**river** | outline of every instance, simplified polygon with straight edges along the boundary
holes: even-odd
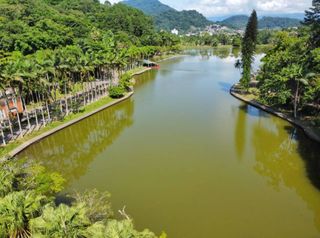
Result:
[[[49,169],[61,173],[67,180],[66,191],[94,189],[107,190],[112,194],[111,202],[115,211],[125,206],[127,213],[133,216],[137,229],[148,228],[157,233],[164,231],[172,238],[238,237],[242,238],[284,238],[311,238],[320,236],[320,148],[287,122],[247,105],[230,96],[229,89],[240,77],[239,70],[234,68],[235,57],[221,52],[215,53],[208,51],[190,51],[188,55],[162,62],[160,70],[153,70],[136,77],[135,93],[132,98],[53,135],[30,147],[18,156],[42,162]],[[257,56],[257,68],[261,56]]]

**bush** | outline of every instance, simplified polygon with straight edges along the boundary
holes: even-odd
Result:
[[[14,238],[23,237],[79,237],[88,238],[94,237],[105,238],[114,237],[123,238],[127,237],[136,238],[158,238],[155,234],[147,230],[140,232],[135,230],[132,219],[122,211],[123,219],[116,220],[113,216],[108,193],[101,194],[96,190],[72,197],[70,198],[71,204],[64,204],[56,205],[55,198],[62,189],[64,181],[62,177],[55,173],[50,173],[42,166],[31,164],[18,164],[16,160],[11,162],[0,163],[0,237],[10,237]],[[166,237],[164,233],[161,238]]]
[[[249,88],[249,93],[255,96],[259,96],[260,91],[258,90],[260,89],[254,88]]]
[[[109,89],[109,96],[112,98],[120,98],[124,96],[125,92],[125,90],[123,86],[111,86]]]
[[[130,73],[126,73],[122,75],[120,79],[119,85],[123,87],[124,89],[129,90],[132,85],[132,75]]]

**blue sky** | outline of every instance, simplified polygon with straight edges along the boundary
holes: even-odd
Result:
[[[188,10],[195,9],[203,14],[208,17],[215,16],[229,15],[236,14],[240,14],[244,13],[247,14],[254,8],[261,14],[276,14],[291,13],[302,12],[310,7],[312,0],[173,0],[160,0],[161,2],[166,4],[178,10]],[[119,2],[119,0],[111,0],[112,3]]]

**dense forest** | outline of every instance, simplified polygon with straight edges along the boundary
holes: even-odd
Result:
[[[135,8],[142,10],[145,14],[153,16],[159,15],[161,13],[168,11],[175,11],[175,9],[169,6],[162,3],[158,0],[123,0],[122,3]]]
[[[107,87],[113,97],[119,97],[127,90],[130,79],[127,75],[121,76],[124,71],[140,65],[143,59],[159,54],[163,51],[174,50],[179,39],[169,33],[156,31],[152,19],[138,10],[122,4],[111,5],[107,2],[103,5],[97,0],[40,0],[20,1],[0,0],[0,84],[2,98],[5,98],[1,117],[3,123],[1,131],[10,132],[2,135],[4,144],[15,136],[15,128],[21,136],[26,127],[29,131],[33,123],[38,127],[57,118],[61,118],[70,113],[79,111],[79,108],[107,94]]]

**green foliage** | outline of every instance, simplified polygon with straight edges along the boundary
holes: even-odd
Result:
[[[155,17],[155,23],[157,28],[160,29],[167,30],[171,30],[175,28],[179,30],[181,32],[186,32],[193,29],[194,28],[203,28],[213,23],[209,21],[203,16],[203,15],[198,12],[194,10],[186,11],[181,11],[181,12],[173,10],[163,12],[156,16]]]
[[[295,117],[306,107],[313,108],[313,110],[306,110],[306,113],[317,115],[320,112],[318,108],[320,96],[320,79],[319,75],[320,71],[319,62],[319,48],[310,51],[310,54],[307,53],[309,48],[308,41],[308,36],[305,36],[302,31],[299,35],[293,32],[279,32],[274,39],[275,45],[273,49],[269,51],[263,59],[263,65],[257,78],[259,81],[260,97],[260,101],[267,104],[284,108],[291,108]],[[312,69],[309,65],[313,65]]]
[[[61,176],[54,173],[49,173],[41,166],[31,163],[20,163],[14,161],[1,163],[0,166],[1,176],[7,175],[4,179],[0,181],[0,237],[24,238],[33,237],[71,237],[78,237],[125,238],[129,237],[136,238],[157,238],[154,234],[147,230],[140,232],[134,229],[132,220],[122,211],[125,219],[117,220],[113,217],[113,214],[109,200],[110,195],[107,193],[100,193],[96,190],[85,192],[83,195],[77,194],[70,199],[74,201],[72,204],[65,204],[55,205],[54,198],[62,188],[61,185]]]
[[[254,54],[256,49],[257,37],[258,34],[257,27],[258,22],[257,17],[256,11],[254,10],[251,15],[249,19],[243,39],[242,44],[242,55],[241,64],[238,65],[241,66],[242,70],[242,77],[240,81],[241,85],[247,88],[251,79],[251,66],[254,59]]]
[[[145,13],[153,17],[156,27],[161,30],[165,30],[170,31],[175,28],[181,32],[185,32],[193,28],[202,28],[213,23],[206,19],[203,15],[198,12],[193,10],[191,11],[178,11],[164,4],[157,0],[127,0],[122,2],[125,4],[141,10]]]
[[[163,12],[166,12],[170,10],[174,10],[174,9],[164,4],[157,0],[126,0],[122,2],[127,5],[141,10],[145,13],[149,15],[155,16]]]
[[[234,37],[232,40],[232,46],[236,47],[240,47],[241,45],[241,37],[237,36],[238,37]]]
[[[185,36],[181,38],[181,42],[183,45],[190,46],[210,46],[215,47],[219,45],[229,45],[233,44],[237,47],[241,45],[241,39],[239,35],[230,35],[226,33],[222,33],[215,35],[210,35],[209,33],[206,33],[202,34],[189,36]]]
[[[127,73],[123,74],[120,78],[120,80],[119,85],[126,89],[126,90],[130,90],[129,89],[132,85],[132,75],[130,73]]]
[[[110,196],[109,192],[99,193],[99,191],[95,189],[91,191],[87,191],[82,194],[77,193],[74,196],[75,201],[74,204],[84,204],[86,208],[86,215],[92,223],[103,221],[106,219],[112,218],[113,216],[113,212],[111,208],[111,203],[109,202]]]
[[[303,57],[305,49],[303,41],[299,38],[288,35],[288,33],[281,32],[278,35],[276,40],[277,44],[267,55],[263,60],[263,65],[260,73],[258,77],[260,84],[261,98],[269,104],[272,105],[284,105],[288,103],[292,94],[290,87],[290,80],[294,80],[294,78],[299,77],[299,72],[298,65],[303,61]]]
[[[79,205],[75,206],[70,206],[62,204],[55,208],[52,204],[47,204],[43,209],[41,216],[35,218],[30,221],[30,226],[32,234],[36,237],[82,237],[87,228],[91,226],[90,221],[86,215],[86,210],[84,204]]]
[[[304,25],[308,26],[310,28],[310,32],[309,45],[311,49],[319,48],[320,46],[320,0],[313,0],[312,3],[312,8],[307,11],[306,10],[306,15]]]
[[[125,92],[125,90],[123,86],[110,86],[108,92],[109,90],[109,96],[112,98],[120,98],[124,96]]]
[[[274,30],[266,29],[264,30],[259,30],[258,34],[257,43],[260,44],[264,44],[262,45],[269,44],[273,44],[277,33],[278,31],[279,30]]]
[[[0,199],[0,229],[3,236],[18,237],[30,237],[29,224],[31,219],[37,216],[41,210],[43,197],[32,191],[20,191],[18,192],[12,192],[8,194],[4,197]]]
[[[314,116],[319,116],[320,90],[320,69],[319,65],[320,59],[320,19],[319,15],[320,11],[320,0],[314,0],[312,3],[313,7],[308,11],[306,11],[306,17],[304,23],[305,27],[298,30],[297,32],[293,31],[280,32],[273,37],[273,41],[276,45],[263,59],[264,63],[258,76],[260,93],[260,101],[271,105],[275,105],[279,107],[292,108],[294,117],[297,117],[299,113]]]
[[[21,1],[1,0],[0,5],[0,84],[2,92],[9,88],[13,88],[18,96],[22,96],[27,107],[46,105],[46,111],[51,111],[50,119],[61,119],[70,112],[78,113],[81,106],[87,102],[88,93],[83,93],[80,100],[65,100],[72,94],[74,99],[77,92],[88,91],[92,82],[97,80],[104,81],[110,80],[112,70],[121,73],[126,70],[136,67],[143,59],[158,55],[165,51],[175,50],[177,45],[180,41],[179,37],[166,32],[157,32],[154,28],[152,19],[138,10],[122,4],[102,4],[96,0],[35,0]],[[111,88],[111,96],[118,97],[124,94],[124,90],[130,87],[129,82],[124,81],[120,87]],[[98,95],[95,87],[90,95]],[[10,118],[17,121],[15,117]],[[56,105],[66,105],[61,107]]]

